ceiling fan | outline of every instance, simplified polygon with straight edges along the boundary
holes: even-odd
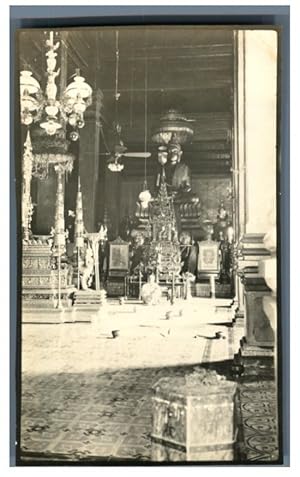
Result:
[[[119,124],[115,125],[115,130],[117,133],[118,137],[112,149],[109,148],[104,137],[103,129],[101,127],[102,138],[103,136],[104,142],[103,140],[107,152],[99,154],[102,155],[108,156],[107,163],[109,169],[114,172],[119,172],[124,169],[124,164],[118,161],[122,158],[129,158],[146,159],[151,156],[151,152],[127,152],[127,148],[122,140],[120,136],[120,132],[121,128]]]
[[[119,33],[120,32],[116,31],[116,64],[115,87],[115,92],[114,96],[115,100],[115,121],[113,125],[114,134],[116,139],[112,151],[108,146],[104,136],[103,128],[101,126],[101,133],[105,147],[107,152],[99,154],[108,156],[107,163],[109,169],[113,172],[118,172],[123,171],[124,165],[118,161],[122,158],[136,158],[145,160],[151,156],[151,153],[146,151],[146,147],[144,152],[127,152],[127,148],[121,138],[121,126],[118,121],[118,104],[120,96],[121,96],[118,90],[119,72]]]

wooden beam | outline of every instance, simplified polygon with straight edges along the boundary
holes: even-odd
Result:
[[[197,81],[196,85],[190,86],[189,87],[181,85],[175,86],[171,86],[165,85],[154,87],[149,87],[147,90],[149,92],[178,91],[197,91],[214,89],[227,88],[231,87],[232,83],[231,79],[227,79],[223,80],[215,80],[208,83],[206,82],[202,84]],[[131,88],[119,88],[119,93],[131,93]],[[114,89],[112,88],[103,88],[102,91],[109,94],[113,93]],[[144,92],[145,90],[142,86],[134,89],[134,92]]]

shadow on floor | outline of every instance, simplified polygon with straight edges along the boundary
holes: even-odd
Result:
[[[235,380],[231,374],[232,360],[177,366],[112,370],[108,369],[92,373],[65,373],[24,376],[22,383],[21,451],[19,458],[20,465],[59,465],[79,462],[83,465],[92,465],[95,460],[101,465],[111,464],[122,465],[137,463],[151,464],[151,424],[152,409],[151,405],[152,387],[161,377],[187,376],[197,368],[211,369],[231,380]],[[252,462],[275,461],[278,456],[277,421],[276,412],[277,408],[276,393],[273,382],[259,382],[252,376],[247,379],[241,380],[239,386],[239,435],[242,440],[240,445],[242,460]]]

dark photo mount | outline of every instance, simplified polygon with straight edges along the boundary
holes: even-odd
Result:
[[[287,114],[288,12],[220,15],[216,24],[216,12],[179,16],[169,7],[168,14],[148,12],[124,17],[121,6],[118,14],[87,13],[84,18],[62,16],[45,21],[41,18],[15,21],[12,8],[12,31],[18,30],[13,45],[11,104],[15,110],[12,125],[12,145],[16,159],[11,160],[12,176],[16,178],[16,205],[11,226],[19,259],[10,266],[16,295],[12,309],[11,342],[16,354],[11,357],[12,375],[17,368],[17,378],[11,377],[11,465],[101,465],[286,465],[288,452],[288,338],[287,297],[282,285],[288,266],[279,251],[288,244],[282,230],[288,220],[287,205],[280,198],[288,176],[287,132],[281,128]],[[57,135],[40,135],[40,120],[34,117],[34,125],[22,123],[22,92],[19,86],[19,71],[29,70],[38,81],[44,96],[39,105],[53,121],[45,108],[50,105],[46,69],[45,42],[52,30],[60,46],[56,51],[58,72],[56,101],[61,102],[56,116],[63,126]],[[83,128],[67,121],[83,101],[77,95],[71,110],[63,109],[62,92],[73,81],[76,73],[92,88],[92,104],[85,107]],[[24,241],[24,158],[29,130],[35,171],[29,187],[32,206],[29,232]],[[126,258],[112,268],[117,258],[114,242],[126,249]],[[72,166],[59,177],[58,162],[71,157]],[[182,139],[183,126],[177,122],[183,121],[193,136]],[[217,243],[218,257],[213,256],[213,271],[209,270],[210,250],[216,250]],[[174,143],[182,149],[182,157],[173,159]],[[198,360],[192,361],[195,343],[201,350]],[[124,166],[119,172],[108,167],[111,162]],[[103,342],[109,354],[97,356]],[[194,315],[211,316],[194,324]],[[92,369],[84,355],[90,348]],[[255,104],[261,109],[253,125]],[[45,342],[45,350],[40,349],[38,334]],[[136,358],[126,356],[127,345]],[[53,363],[43,364],[54,352]],[[162,349],[168,350],[170,359],[166,361]],[[39,175],[45,173],[44,161],[48,161],[46,178]],[[163,212],[168,220],[155,220]],[[80,365],[73,359],[78,350]],[[153,346],[154,357],[146,350]],[[163,300],[156,304],[157,292]],[[147,301],[153,299],[151,313]],[[263,134],[258,123],[265,124]],[[117,321],[108,325],[108,317]]]

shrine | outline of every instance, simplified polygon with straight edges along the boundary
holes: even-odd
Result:
[[[20,454],[23,461],[106,462],[149,460],[159,462],[279,462],[280,452],[277,382],[278,376],[276,198],[276,103],[277,45],[273,30],[250,30],[161,26],[149,27],[112,27],[23,31],[19,32],[20,104],[18,155],[22,163],[21,272],[22,382],[22,400]],[[266,114],[271,108],[274,121]],[[262,391],[267,403],[262,406]]]

